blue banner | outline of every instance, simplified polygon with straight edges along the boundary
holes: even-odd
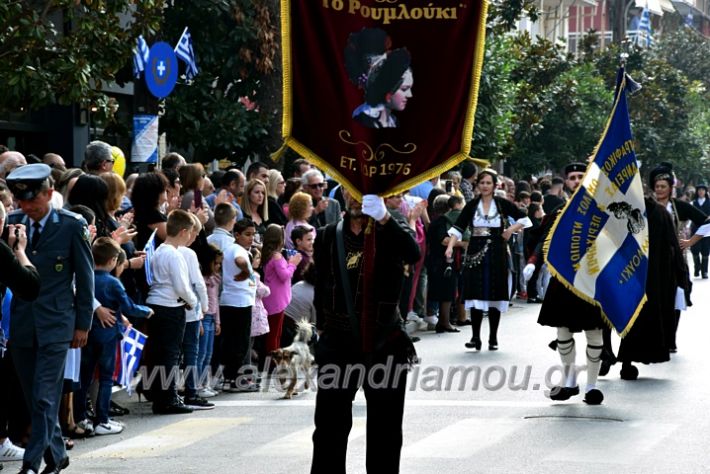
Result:
[[[623,337],[628,333],[646,300],[645,287],[648,265],[648,230],[642,184],[635,152],[635,144],[632,136],[626,99],[627,77],[622,68],[619,72],[614,107],[601,139],[593,154],[582,182],[558,218],[546,243],[548,247],[547,261],[551,274],[582,299],[599,307],[604,318]]]

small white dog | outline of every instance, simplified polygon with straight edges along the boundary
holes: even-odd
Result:
[[[290,380],[285,394],[283,398],[290,399],[295,394],[299,368],[303,371],[305,376],[304,388],[309,390],[311,366],[314,359],[310,351],[309,344],[313,334],[313,329],[310,323],[306,320],[302,320],[297,323],[297,333],[292,344],[284,348],[277,349],[271,352],[271,358],[276,364],[276,372],[282,387],[286,385],[287,380]]]

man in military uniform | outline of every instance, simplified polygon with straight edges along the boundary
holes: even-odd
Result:
[[[81,216],[61,209],[53,209],[50,203],[53,191],[49,183],[50,167],[44,164],[30,164],[14,170],[7,178],[7,183],[19,204],[19,209],[8,216],[9,224],[23,224],[29,231],[28,257],[40,275],[41,284],[40,295],[33,303],[18,297],[12,299],[12,355],[31,417],[32,433],[24,455],[21,473],[38,473],[43,456],[47,467],[40,473],[58,473],[69,465],[58,419],[58,414],[67,349],[85,346],[92,319],[94,292],[93,265],[87,224]]]

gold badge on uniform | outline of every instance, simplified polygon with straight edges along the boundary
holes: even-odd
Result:
[[[82,235],[85,241],[90,242],[91,239],[89,230],[87,226],[84,226],[82,230]]]
[[[61,272],[63,269],[63,261],[62,257],[57,257],[57,261],[55,264],[54,268],[56,272]]]

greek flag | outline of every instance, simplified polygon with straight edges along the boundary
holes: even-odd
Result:
[[[650,11],[648,8],[644,8],[642,12],[637,31],[636,36],[636,41],[637,45],[642,46],[649,47],[653,45],[654,41],[652,35],[652,29],[651,24]]]
[[[146,277],[146,281],[149,286],[151,286],[153,282],[151,263],[152,262],[152,258],[156,250],[155,238],[157,234],[157,230],[152,233],[145,246],[144,249],[146,256],[144,266]]]
[[[149,58],[149,49],[147,44],[145,40],[141,34],[137,40],[137,46],[134,50],[133,63],[133,69],[134,75],[136,79],[140,78],[140,74],[144,71]]]
[[[191,36],[187,26],[186,27],[175,48],[175,52],[177,57],[187,64],[185,75],[188,80],[192,80],[199,72],[196,62]]]
[[[648,253],[649,241],[643,192],[629,119],[626,96],[628,84],[625,72],[620,68],[614,106],[601,139],[594,152],[582,182],[565,207],[551,231],[548,241],[547,263],[551,273],[575,294],[584,300],[599,307],[607,323],[615,328],[622,337],[630,330],[646,299],[645,286],[648,267]]]
[[[133,378],[139,366],[143,348],[147,339],[146,335],[131,327],[123,332],[123,338],[120,343],[121,357],[121,374],[119,380],[120,385],[124,387],[129,396],[132,394],[133,386]]]

